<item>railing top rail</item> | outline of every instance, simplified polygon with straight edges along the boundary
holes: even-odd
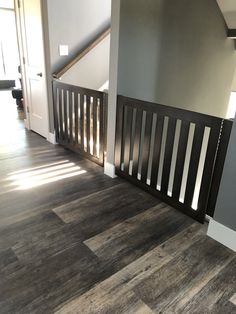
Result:
[[[106,30],[101,32],[97,37],[84,48],[81,50],[79,52],[76,56],[62,67],[57,71],[54,73],[53,74],[53,78],[59,79],[74,65],[80,60],[95,47],[104,39],[110,34],[110,25]]]
[[[98,97],[103,97],[104,93],[104,92],[87,88],[74,85],[65,83],[55,79],[53,81],[53,86],[56,88],[64,89],[71,92],[74,92],[86,95],[86,94],[91,96]]]
[[[222,120],[227,121],[232,123],[232,121],[221,117],[212,116],[207,114],[192,111],[185,109],[163,105],[157,103],[149,102],[142,100],[132,98],[120,95],[118,95],[118,105],[127,105],[134,108],[141,108],[144,110],[149,111],[160,114],[164,116],[172,116],[176,118],[177,119],[181,119],[189,121],[195,123],[203,123],[207,126],[212,126],[221,124]]]

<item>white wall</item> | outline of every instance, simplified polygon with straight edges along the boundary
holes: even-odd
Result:
[[[109,63],[110,41],[110,36],[108,36],[101,42],[85,56],[76,64],[62,76],[61,81],[70,84],[88,88],[95,89],[99,89],[109,78]]]

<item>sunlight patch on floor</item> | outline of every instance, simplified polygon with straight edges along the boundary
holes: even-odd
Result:
[[[14,191],[15,190],[26,190],[37,187],[47,184],[63,180],[64,179],[76,176],[86,173],[87,171],[82,169],[74,163],[68,160],[64,160],[66,161],[61,161],[56,163],[46,164],[42,166],[31,168],[25,169],[18,171],[10,173],[6,179],[6,180],[10,182],[7,187],[15,187]]]

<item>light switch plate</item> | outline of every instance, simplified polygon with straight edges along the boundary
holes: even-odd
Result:
[[[59,45],[59,55],[62,56],[68,56],[69,52],[69,50],[68,45]]]

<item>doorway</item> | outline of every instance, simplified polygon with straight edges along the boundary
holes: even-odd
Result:
[[[17,39],[16,24],[15,18],[14,1],[3,0],[5,1],[0,1],[0,113],[0,137],[1,153],[6,153],[6,146],[7,148],[7,152],[14,150],[22,143],[22,136],[24,136],[24,121],[25,115],[23,105],[23,96],[22,92],[20,68],[19,66],[20,62]]]
[[[18,50],[16,28],[14,6],[12,9],[11,3],[6,1],[5,6],[0,6],[0,77],[1,81],[14,81],[17,86],[19,85],[19,75],[18,70],[19,62],[19,55]],[[13,86],[14,84],[10,85],[8,82],[9,86]],[[13,1],[12,2],[14,5]]]
[[[13,112],[7,107],[12,101],[17,104],[17,108],[22,110],[19,115],[20,120],[24,119],[24,124],[27,129],[35,132],[47,139],[50,139],[49,130],[47,88],[44,51],[43,28],[41,6],[41,0],[0,0],[0,80],[0,89],[5,91],[0,97],[1,105],[1,110],[6,109],[3,116],[6,122],[8,119],[7,115]],[[12,94],[14,100],[10,99]]]

